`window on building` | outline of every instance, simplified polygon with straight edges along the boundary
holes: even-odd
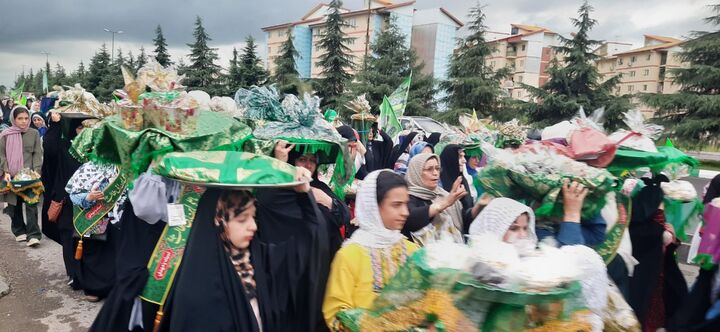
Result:
[[[618,65],[623,65],[623,58],[621,57],[619,58],[618,59]]]
[[[271,54],[272,52],[272,48],[270,47],[268,47],[268,54]]]
[[[643,91],[647,91],[647,87],[649,87],[645,84],[644,86],[643,84]]]
[[[627,87],[627,91],[633,91],[633,87],[634,89],[633,85],[628,85]]]
[[[648,54],[646,59],[649,60],[651,60],[651,56],[653,55],[649,54]]]
[[[517,97],[520,98],[521,96],[521,91],[518,91],[517,93]]]
[[[649,76],[649,69],[645,69],[643,72],[643,76]]]
[[[636,56],[632,56],[631,59],[631,63],[637,62],[636,61]]]
[[[523,81],[523,77],[524,76],[520,75],[519,74],[517,82],[522,83]]]
[[[354,17],[353,19],[348,19],[346,22],[347,25],[354,28],[357,27],[357,21]]]
[[[355,43],[356,38],[352,38],[348,40],[347,44],[350,45],[354,45]]]
[[[524,51],[526,50],[526,45],[522,45],[521,50]]]
[[[523,67],[524,65],[524,60],[519,60],[518,63],[518,67]]]
[[[635,71],[630,71],[629,76],[631,77],[635,77]]]

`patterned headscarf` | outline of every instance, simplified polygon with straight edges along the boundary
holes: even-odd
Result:
[[[256,288],[256,283],[254,279],[254,270],[250,258],[250,252],[248,248],[238,248],[227,238],[227,224],[231,216],[240,215],[249,204],[253,204],[253,195],[248,191],[224,191],[218,200],[216,207],[216,213],[214,221],[215,225],[220,228],[220,237],[235,269],[239,276],[246,293],[250,299],[257,297]]]
[[[359,227],[344,244],[344,246],[349,244],[356,243],[367,248],[378,249],[390,248],[405,238],[399,230],[390,230],[385,227],[379,212],[377,197],[377,180],[381,172],[391,172],[388,170],[377,170],[368,174],[358,190],[356,198],[356,217],[359,222]]]

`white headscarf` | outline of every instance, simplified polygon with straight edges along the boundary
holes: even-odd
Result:
[[[492,234],[502,241],[505,234],[518,217],[524,213],[528,213],[528,236],[530,240],[537,242],[537,237],[535,233],[535,218],[534,213],[531,208],[523,204],[512,199],[502,197],[493,199],[480,213],[471,224],[469,230],[469,235]]]
[[[357,191],[355,211],[356,211],[356,218],[359,223],[359,229],[352,234],[351,238],[346,241],[344,245],[355,243],[368,248],[379,249],[389,248],[406,238],[397,230],[391,230],[386,228],[380,216],[377,197],[377,178],[383,172],[393,172],[389,170],[378,170],[372,172],[367,175]]]

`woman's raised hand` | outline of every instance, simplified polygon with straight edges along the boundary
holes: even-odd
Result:
[[[583,203],[585,198],[588,194],[588,188],[575,181],[570,182],[569,180],[565,180],[562,188],[564,211],[564,221],[575,222],[580,222]]]

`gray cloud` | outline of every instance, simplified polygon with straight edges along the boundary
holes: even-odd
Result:
[[[219,48],[221,65],[226,66],[233,46],[241,49],[246,35],[253,35],[261,45],[266,37],[260,27],[297,20],[321,0],[266,0],[262,1],[234,0],[203,1],[199,0],[155,0],[151,1],[133,0],[118,1],[62,0],[49,1],[35,0],[0,0],[4,15],[0,22],[0,83],[11,87],[16,74],[22,71],[22,66],[37,68],[43,67],[45,58],[40,52],[45,51],[51,52],[50,60],[53,65],[56,61],[72,71],[82,59],[86,64],[102,43],[110,44],[110,35],[102,30],[106,27],[123,30],[124,34],[116,36],[116,47],[137,54],[140,45],[151,51],[155,27],[160,24],[168,41],[171,54],[176,59],[189,53],[186,44],[193,40],[192,33],[196,16],[202,17],[204,25],[213,40],[211,46]],[[703,17],[709,15],[706,6],[712,0],[590,0],[596,8],[594,16],[600,23],[592,33],[594,39],[630,41],[639,46],[645,33],[667,35],[678,37],[687,36],[691,30],[710,29],[701,22]],[[488,26],[494,31],[509,32],[511,22],[540,25],[562,34],[573,31],[569,18],[575,16],[581,0],[485,0]],[[416,8],[444,7],[464,22],[469,8],[475,4],[476,0],[417,0]],[[345,0],[345,7],[355,9],[363,7],[363,0]]]

